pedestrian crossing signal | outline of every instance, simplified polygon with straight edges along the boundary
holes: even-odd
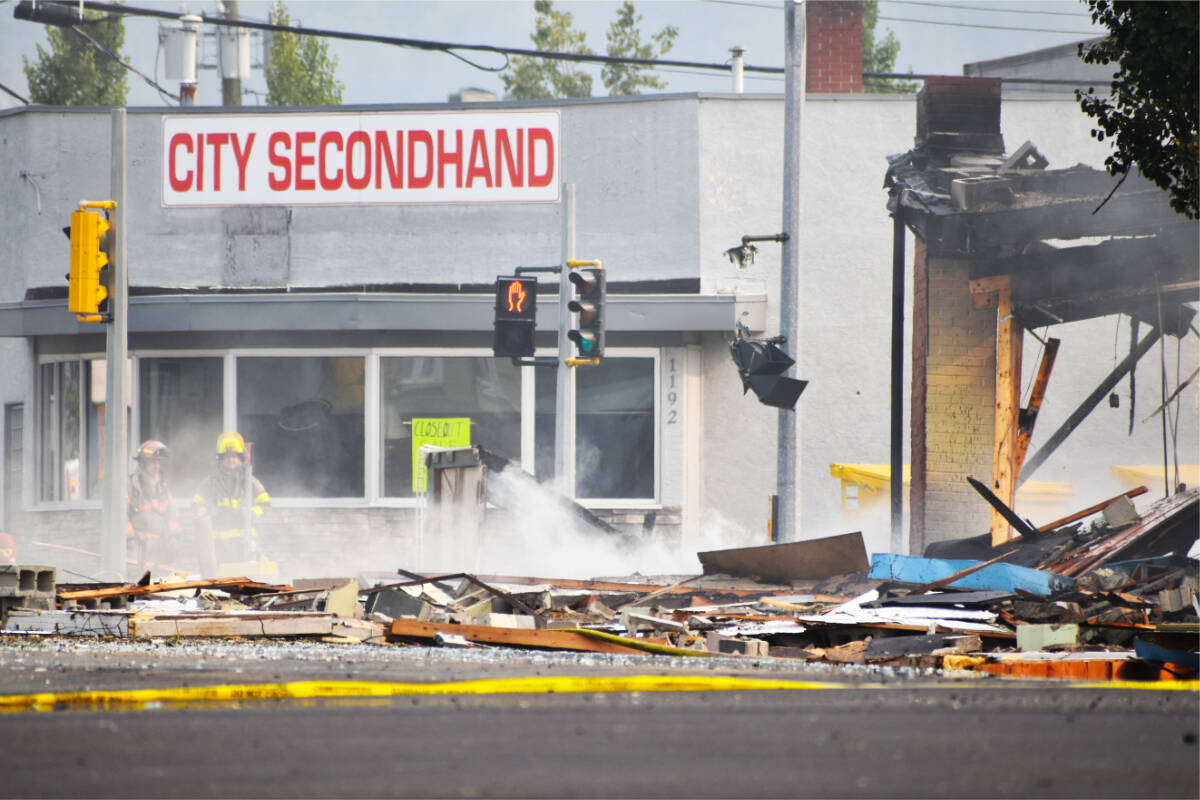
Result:
[[[495,305],[493,350],[495,357],[521,357],[532,356],[534,352],[534,335],[536,323],[537,278],[525,278],[510,276],[498,276],[495,285]]]

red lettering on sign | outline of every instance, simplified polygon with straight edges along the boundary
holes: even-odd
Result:
[[[467,188],[472,187],[475,177],[481,177],[488,188],[492,188],[492,180],[485,132],[477,129],[473,134],[465,184]]]
[[[318,171],[322,189],[329,191],[335,191],[341,188],[344,171],[339,167],[331,178],[328,174],[326,168],[330,161],[327,155],[329,146],[334,145],[340,154],[343,150],[343,142],[341,134],[336,131],[327,131],[321,135],[318,153],[320,162]]]
[[[171,137],[168,149],[168,173],[170,186],[173,191],[180,192],[185,192],[190,190],[192,184],[193,174],[190,170],[184,173],[184,178],[178,178],[177,165],[177,150],[182,146],[190,156],[193,152],[192,137],[185,133],[177,133]]]
[[[514,148],[510,142],[508,132],[504,129],[497,129],[495,133],[496,165],[495,183],[497,187],[503,186],[502,173],[502,167],[506,164],[511,186],[519,187],[524,185],[524,151],[523,147],[524,129],[518,128],[516,132],[516,143]]]
[[[388,142],[386,131],[375,131],[375,188],[380,189],[386,164],[386,172],[390,182],[390,188],[394,189],[403,188],[403,131],[395,131],[395,159],[392,158],[392,152]]]
[[[368,187],[372,168],[370,138],[366,132],[360,130],[350,133],[346,141],[346,182],[351,189],[360,190]],[[361,178],[355,177],[355,162],[354,157],[355,145],[362,145],[364,170]]]
[[[232,141],[235,159],[238,168],[239,186],[239,191],[245,191],[246,177],[246,170],[250,153],[254,140],[256,134],[252,132],[247,135],[244,149],[242,148],[240,140],[236,134],[232,134]]]
[[[531,128],[528,133],[529,187],[542,187],[550,184],[554,176],[555,159],[553,138],[549,130],[545,128]],[[544,142],[546,151],[546,172],[541,174],[537,172],[537,162],[535,156],[536,145],[539,141]]]
[[[196,136],[197,146],[196,186],[197,191],[203,191],[204,162],[204,145],[205,135],[201,133]]]
[[[408,131],[408,164],[407,187],[413,189],[426,188],[431,185],[434,171],[434,157],[432,136],[428,131],[420,130]],[[426,155],[426,173],[422,176],[415,175],[416,155],[416,145],[419,141],[424,146]]]
[[[305,154],[303,145],[316,143],[316,135],[314,131],[302,131],[295,134],[296,145],[295,166],[296,171],[295,184],[295,190],[311,191],[316,189],[316,178],[303,178],[303,170],[305,166],[315,166],[315,154]]]
[[[282,169],[282,177],[277,177],[277,172],[271,172],[268,177],[269,188],[274,191],[285,191],[290,189],[292,179],[291,162],[286,155],[282,156],[277,153],[278,147],[281,143],[286,151],[291,151],[291,136],[285,132],[275,132],[269,137],[268,150],[268,158],[273,166]]]
[[[456,169],[456,179],[455,184],[456,188],[462,188],[463,183],[462,160],[463,139],[462,130],[455,130],[456,149],[452,151],[445,150],[445,131],[439,130],[437,135],[438,147],[438,188],[444,188],[444,171],[447,164],[453,164]]]
[[[213,171],[214,175],[213,186],[213,191],[221,191],[221,148],[229,144],[230,133],[210,133],[207,137],[207,142],[213,153]]]

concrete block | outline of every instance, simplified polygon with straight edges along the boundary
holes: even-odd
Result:
[[[0,565],[0,596],[13,596],[54,595],[56,584],[56,569],[51,566]]]
[[[1069,646],[1079,643],[1080,630],[1078,624],[1033,624],[1019,625],[1016,629],[1018,649],[1022,651],[1038,651],[1053,646]]]
[[[979,176],[955,179],[951,184],[951,197],[958,208],[967,211],[974,210],[984,205],[1010,206],[1013,201],[1012,181],[999,176]]]
[[[766,657],[768,653],[768,642],[755,639],[745,640],[722,636],[714,632],[709,632],[706,636],[706,645],[708,650],[715,653],[745,655],[751,657]]]
[[[1122,527],[1140,521],[1140,517],[1137,513],[1134,505],[1128,497],[1122,496],[1103,509],[1102,515],[1107,523],[1113,527]]]

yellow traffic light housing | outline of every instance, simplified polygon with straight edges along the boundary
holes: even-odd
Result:
[[[109,200],[104,203],[83,203],[78,211],[72,212],[69,233],[71,245],[68,296],[68,310],[75,314],[78,322],[102,322],[108,320],[109,274],[108,267],[112,233],[111,226],[105,215],[98,211],[85,210],[86,207],[112,208],[116,205]]]

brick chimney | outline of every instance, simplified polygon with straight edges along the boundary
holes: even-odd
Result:
[[[810,0],[805,3],[807,39],[806,44],[806,91],[818,93],[862,93],[862,20],[863,4],[861,0]]]

